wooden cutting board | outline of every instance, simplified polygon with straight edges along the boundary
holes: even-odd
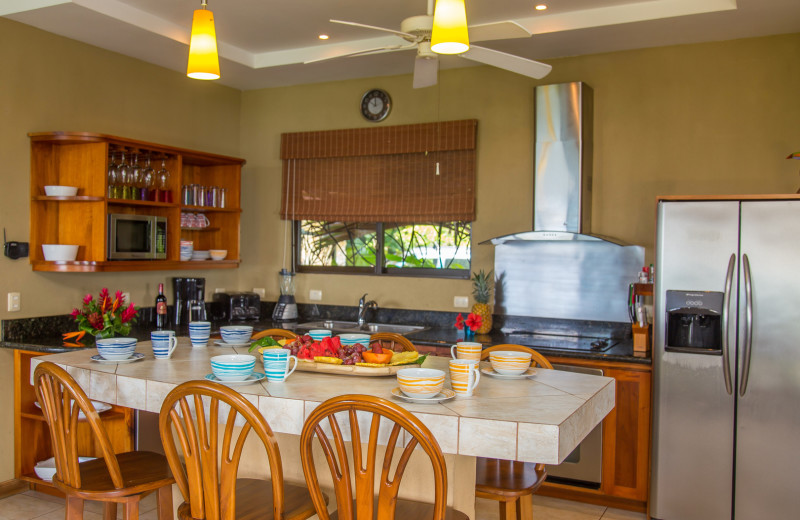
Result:
[[[309,361],[298,360],[297,370],[302,371],[334,374],[339,375],[370,376],[394,376],[400,369],[417,367],[420,365],[402,365],[378,367],[368,367],[353,365],[339,365]]]

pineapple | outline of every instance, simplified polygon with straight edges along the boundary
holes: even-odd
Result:
[[[482,269],[478,272],[473,274],[472,280],[473,284],[473,296],[476,302],[472,308],[472,313],[479,315],[482,319],[482,326],[475,332],[479,334],[486,334],[492,329],[492,315],[491,308],[489,304],[493,283],[493,270],[486,274]]]

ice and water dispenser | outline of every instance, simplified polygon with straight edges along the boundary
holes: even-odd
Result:
[[[665,351],[699,354],[722,355],[722,327],[723,293],[708,291],[681,291],[667,290],[666,295],[666,338]]]

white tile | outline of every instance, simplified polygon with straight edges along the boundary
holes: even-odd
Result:
[[[301,433],[304,421],[304,401],[295,399],[282,399],[265,396],[258,396],[258,409],[265,418],[273,431],[279,433],[285,433],[298,435]]]
[[[90,390],[91,386],[91,371],[86,369],[68,366],[67,371],[75,380],[77,384],[81,387],[84,392],[88,394]]]
[[[176,384],[153,381],[146,381],[146,410],[152,412],[159,413],[163,402],[169,392],[178,386]]]
[[[459,423],[458,417],[452,416],[447,416],[419,413],[413,413],[430,431],[438,442],[443,453],[447,453],[454,454],[458,453]]]
[[[146,404],[147,390],[147,384],[144,380],[123,376],[117,376],[116,384],[117,384],[117,405],[143,410],[147,408]]]
[[[116,375],[107,373],[92,371],[90,375],[90,385],[88,394],[90,398],[99,401],[112,404],[116,404],[117,395],[116,380]]]
[[[0,518],[4,517],[9,519],[18,520],[29,520],[60,509],[63,510],[63,504],[43,500],[23,494],[18,494],[6,498],[0,501]]]
[[[460,422],[458,445],[458,453],[464,455],[480,456],[513,460],[516,456],[517,424],[512,422],[487,420],[461,417]]]
[[[557,464],[560,462],[555,458],[558,452],[559,436],[558,426],[526,423],[519,423],[518,432],[517,460],[540,463]]]
[[[608,508],[602,517],[602,520],[646,520],[646,515],[643,513],[629,511],[612,508]]]

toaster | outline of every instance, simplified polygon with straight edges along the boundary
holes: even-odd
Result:
[[[241,320],[259,320],[261,307],[259,294],[251,292],[222,292],[214,294],[213,300],[219,303],[217,319],[230,321]]]

